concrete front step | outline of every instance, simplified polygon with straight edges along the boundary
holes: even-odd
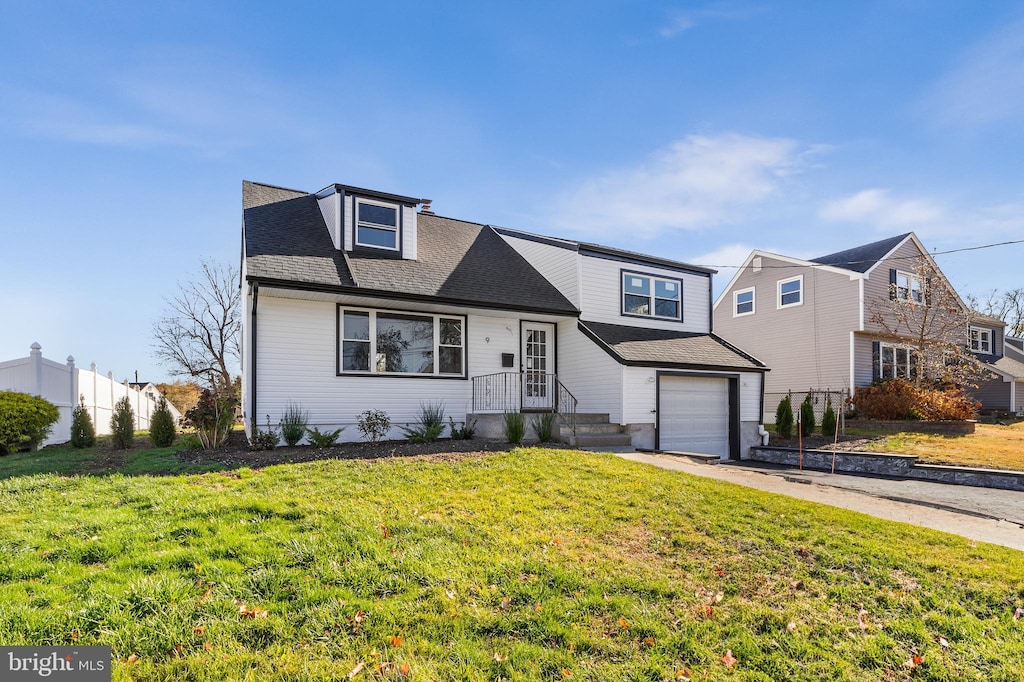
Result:
[[[607,424],[610,420],[610,415],[607,413],[577,413],[575,416],[577,425],[586,424]]]
[[[627,447],[631,446],[632,440],[628,434],[618,433],[603,433],[599,434],[576,435],[575,442],[571,444],[579,448],[585,449],[593,447]]]
[[[622,434],[622,427],[617,424],[611,424],[607,423],[591,423],[577,424],[576,428],[576,432],[578,436],[608,434]]]

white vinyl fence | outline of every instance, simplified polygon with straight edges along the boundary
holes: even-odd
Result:
[[[74,358],[69,356],[65,364],[43,358],[40,344],[33,343],[28,357],[0,363],[0,390],[16,391],[41,396],[56,406],[61,415],[45,445],[70,441],[72,408],[82,400],[89,411],[98,435],[110,434],[110,421],[115,403],[127,395],[135,414],[137,430],[149,430],[151,417],[161,396],[159,392],[150,386],[140,390],[130,385],[128,381],[117,382],[112,371],[105,375],[100,374],[94,362],[88,370],[76,368]],[[177,422],[182,415],[168,402],[171,412]]]

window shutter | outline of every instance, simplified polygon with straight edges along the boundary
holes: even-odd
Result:
[[[872,344],[872,380],[877,382],[881,377],[881,368],[880,345],[880,341],[874,341]]]
[[[894,269],[890,269],[889,276],[889,296],[890,300],[896,300],[896,293],[897,271]]]

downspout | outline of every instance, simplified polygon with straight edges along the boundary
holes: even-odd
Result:
[[[253,283],[253,296],[251,316],[252,326],[252,330],[250,346],[251,364],[251,389],[252,393],[251,432],[254,436],[256,434],[258,421],[257,402],[257,308],[258,304],[259,282]]]

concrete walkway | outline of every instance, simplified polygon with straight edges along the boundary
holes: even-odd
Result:
[[[698,464],[684,457],[634,452],[616,454],[626,459],[667,469],[719,480],[868,514],[876,517],[918,525],[1024,551],[1024,492],[998,490],[923,481],[799,470],[748,461],[719,465]]]

